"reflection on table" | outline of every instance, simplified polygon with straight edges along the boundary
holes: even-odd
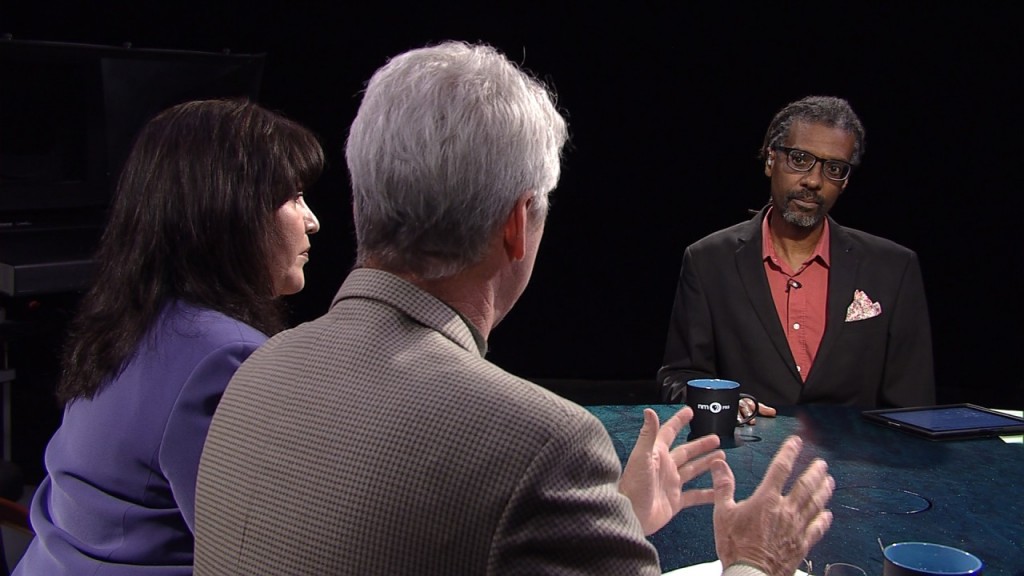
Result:
[[[964,549],[984,560],[986,576],[1024,576],[1024,448],[995,439],[934,442],[866,422],[857,409],[839,406],[804,406],[779,409],[778,418],[758,418],[756,426],[737,429],[737,445],[725,451],[737,481],[736,500],[744,499],[752,493],[785,436],[799,434],[806,443],[797,469],[802,469],[814,456],[826,459],[837,486],[830,507],[835,517],[831,529],[809,555],[815,567],[842,561],[858,565],[870,575],[882,574],[882,556],[878,542],[926,541]],[[660,554],[662,571],[715,560],[711,505],[683,510],[670,524],[651,537]],[[624,464],[642,424],[642,406],[588,406],[607,428],[620,458]],[[663,421],[679,409],[680,405],[652,405]],[[710,486],[709,475],[693,482],[693,486]],[[684,440],[688,429],[678,436]]]

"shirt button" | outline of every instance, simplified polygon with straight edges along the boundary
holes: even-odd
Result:
[[[802,372],[802,370],[800,366],[798,365],[797,364],[796,368],[798,372]]]
[[[795,330],[799,330],[800,328],[800,324],[798,323],[794,323],[793,327]]]

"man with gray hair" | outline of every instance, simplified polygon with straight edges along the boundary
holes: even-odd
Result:
[[[196,574],[222,575],[660,573],[657,553],[645,537],[665,525],[681,508],[715,502],[716,547],[727,573],[788,576],[832,522],[826,506],[835,485],[823,460],[812,461],[787,495],[781,493],[802,446],[798,437],[784,443],[757,492],[745,502],[733,501],[735,482],[714,435],[671,447],[693,412],[685,407],[662,425],[650,409],[624,471],[602,424],[582,408],[485,360],[488,336],[526,289],[544,228],[549,194],[557,184],[567,128],[547,88],[488,46],[449,42],[400,54],[373,75],[346,143],[358,245],[357,263],[324,316],[273,338],[243,365],[229,385],[213,421],[200,466],[196,508]],[[684,483],[711,470],[714,489],[683,489]]]

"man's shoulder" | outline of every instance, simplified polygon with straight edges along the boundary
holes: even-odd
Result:
[[[759,229],[751,220],[746,220],[718,230],[709,234],[690,244],[688,249],[692,252],[697,252],[725,248],[733,248],[741,241],[749,241],[755,236]]]
[[[838,225],[832,221],[832,232],[834,240],[841,244],[846,243],[859,248],[870,254],[882,256],[891,256],[903,258],[916,257],[915,251],[890,239],[857,229]]]
[[[355,379],[359,373],[368,378],[397,378],[403,381],[413,374],[419,382],[442,383],[451,400],[470,402],[476,406],[487,405],[507,406],[529,415],[530,421],[585,417],[586,410],[542,387],[505,370],[483,357],[475,347],[452,336],[445,330],[412,321],[403,311],[379,302],[365,300],[358,303],[359,311],[347,310],[345,306],[335,306],[322,316],[275,335],[256,351],[243,368],[243,373],[281,372],[281,365],[316,364],[337,380]],[[377,310],[363,310],[366,306]]]
[[[591,413],[578,404],[560,396],[538,384],[509,372],[485,358],[472,354],[464,354],[457,350],[449,350],[460,357],[450,365],[455,369],[429,373],[430,378],[443,380],[446,385],[446,392],[461,401],[476,406],[502,406],[503,416],[509,418],[509,424],[521,428],[529,428],[548,437],[560,436],[598,421]]]

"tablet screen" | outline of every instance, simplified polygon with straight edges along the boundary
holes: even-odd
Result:
[[[1024,419],[1000,413],[974,404],[965,403],[961,404],[923,407],[878,409],[865,411],[861,414],[871,421],[932,439],[950,439],[984,437],[999,435],[1015,435],[1024,433]]]
[[[892,412],[886,415],[889,419],[934,431],[946,431],[1021,425],[1020,421],[1011,417],[963,406],[942,408],[926,409],[916,411]]]

